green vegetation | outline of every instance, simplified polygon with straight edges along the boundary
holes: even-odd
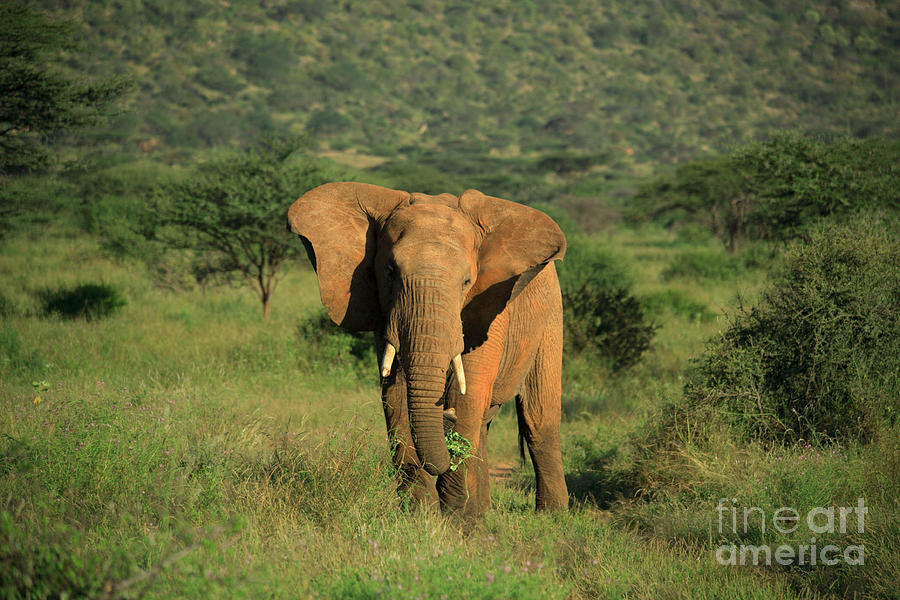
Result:
[[[703,247],[680,251],[674,254],[669,264],[661,274],[662,279],[667,281],[678,278],[695,281],[712,280],[719,280],[724,281],[733,280],[741,274],[746,268],[742,260],[729,255],[724,255],[715,249]]]
[[[792,598],[795,594],[780,576],[758,578],[718,567],[703,548],[673,550],[665,540],[649,540],[613,523],[610,514],[586,504],[565,515],[534,515],[528,467],[517,469],[509,482],[494,481],[494,511],[475,529],[435,515],[400,510],[379,401],[374,355],[362,360],[341,350],[348,363],[359,361],[361,376],[349,376],[325,351],[334,342],[327,334],[318,342],[292,336],[291,331],[319,331],[303,314],[320,310],[314,275],[307,267],[291,266],[280,291],[288,301],[274,303],[268,325],[255,317],[259,302],[248,287],[174,290],[153,285],[152,272],[136,259],[110,259],[96,239],[63,219],[35,253],[31,235],[41,229],[24,229],[4,243],[0,269],[12,275],[1,283],[3,295],[20,308],[0,328],[16,334],[16,360],[0,362],[2,453],[0,489],[4,498],[3,579],[19,596],[63,589],[86,594],[157,597],[292,594],[391,593],[398,597],[435,596],[457,589],[476,597],[497,593],[558,598],[636,593],[648,597],[683,587],[684,577],[690,577],[697,596],[713,598],[724,590],[735,596]],[[105,280],[128,295],[129,303],[103,320],[49,320],[32,316],[41,304],[30,292],[73,276],[68,258],[72,247],[80,249],[79,277]],[[672,358],[651,353],[652,364],[619,380],[598,372],[592,362],[567,366],[589,372],[566,384],[567,400],[584,384],[615,398]],[[496,461],[517,464],[515,414],[506,408],[491,430]],[[578,456],[571,445],[577,436],[592,436],[599,423],[614,424],[628,413],[617,410],[586,419],[573,413],[564,424],[567,461]],[[36,404],[35,379],[50,383]],[[30,583],[19,572],[35,573]]]
[[[377,363],[374,348],[374,335],[370,332],[348,332],[335,324],[321,305],[315,312],[300,321],[295,332],[297,344],[309,350],[300,354],[300,364],[306,368],[334,374],[335,376],[355,378],[362,382],[370,379],[371,374],[375,372]]]
[[[242,146],[265,132],[310,133],[318,150],[344,154],[349,163],[373,155],[388,161],[430,165],[461,188],[441,187],[440,192],[480,186],[500,196],[522,198],[521,189],[534,189],[534,182],[562,182],[572,192],[595,199],[612,191],[628,190],[661,165],[707,157],[780,128],[795,127],[814,134],[897,135],[896,101],[900,79],[896,6],[891,3],[847,3],[836,0],[778,3],[728,0],[713,7],[699,0],[662,4],[645,0],[605,6],[581,0],[559,7],[557,2],[444,3],[427,0],[403,7],[384,0],[342,2],[279,0],[263,3],[233,2],[225,9],[216,1],[136,3],[92,2],[75,6],[58,0],[42,0],[36,4],[61,17],[72,17],[84,24],[86,53],[64,57],[66,71],[134,78],[138,89],[122,102],[126,111],[90,138],[127,153],[141,152],[172,162],[186,162],[199,147]]]
[[[712,342],[687,387],[686,398],[690,405],[715,407],[744,436],[792,442],[803,440],[867,440],[879,430],[882,417],[896,418],[894,402],[900,395],[900,309],[900,246],[893,227],[874,218],[851,225],[826,227],[814,233],[809,243],[795,246],[757,305],[736,315],[728,329]]]
[[[172,235],[161,234],[165,242],[173,246],[192,250],[200,255],[202,262],[195,262],[194,271],[199,280],[224,275],[241,274],[259,294],[265,320],[270,314],[270,300],[279,280],[280,270],[285,262],[303,255],[302,247],[284,233],[285,201],[327,181],[331,177],[311,158],[294,159],[298,145],[288,141],[273,139],[257,148],[216,158],[202,165],[189,176],[161,187],[153,210],[161,226],[175,229]]]
[[[451,457],[450,471],[456,471],[465,460],[471,457],[471,442],[456,431],[452,431],[445,435],[447,447]]]
[[[638,362],[650,346],[656,326],[646,321],[644,309],[639,299],[634,296],[627,258],[609,246],[583,235],[574,221],[556,207],[540,204],[540,208],[555,218],[566,234],[567,250],[565,259],[557,264],[564,310],[564,341],[567,354],[588,354],[592,359],[618,370],[632,366]]]
[[[43,0],[49,19],[5,2],[2,22],[0,35],[21,35],[38,66],[61,82],[131,77],[137,86],[107,127],[80,129],[52,169],[2,175],[0,221],[0,597],[216,597],[817,598],[895,598],[900,577],[900,382],[897,166],[898,8],[890,3],[656,3],[467,3],[280,0],[263,3],[77,3]],[[398,493],[380,402],[373,336],[348,334],[330,323],[297,240],[284,232],[284,211],[307,188],[339,177],[423,192],[460,192],[469,187],[538,206],[560,222],[570,246],[558,269],[566,309],[562,442],[572,506],[565,514],[534,514],[533,470],[519,462],[515,411],[502,409],[491,426],[492,512],[476,524],[413,509]],[[716,558],[733,546],[752,545],[757,554],[811,544],[865,548],[865,565],[801,562],[722,566]],[[865,502],[865,528],[815,532],[804,519],[809,510],[857,506]],[[799,513],[794,531],[776,529],[771,518],[784,506]],[[310,136],[307,151],[272,143],[272,134]],[[252,275],[258,286],[228,286],[222,270]],[[77,50],[57,37],[72,29],[86,34]],[[233,243],[263,251],[262,260],[243,260]],[[24,149],[48,151],[35,128]],[[266,302],[278,277],[280,301]]]
[[[82,284],[70,289],[46,290],[41,295],[44,306],[44,312],[48,314],[56,314],[65,318],[83,318],[89,320],[106,317],[124,306],[126,302],[113,286],[101,284]]]
[[[771,285],[748,269],[696,286],[662,278],[672,250],[713,252],[704,242],[686,242],[661,229],[627,230],[579,240],[608,261],[658,321],[654,344],[633,367],[615,374],[588,352],[565,355],[563,439],[565,464],[575,505],[566,515],[534,515],[530,466],[512,467],[512,478],[493,480],[494,510],[477,526],[400,508],[378,399],[376,363],[369,339],[337,330],[323,315],[311,269],[288,265],[281,293],[267,324],[255,317],[259,302],[248,287],[172,288],[155,285],[152,268],[138,258],[112,258],[96,238],[62,217],[36,253],[31,237],[47,225],[25,226],[2,246],[0,293],[13,308],[0,328],[1,468],[3,579],[12,595],[35,596],[63,589],[89,596],[220,596],[272,594],[438,596],[452,589],[473,596],[648,597],[685,592],[697,597],[828,598],[866,591],[873,597],[891,597],[900,547],[895,531],[898,463],[895,382],[871,374],[896,375],[896,351],[832,332],[867,330],[878,344],[890,343],[892,313],[883,286],[897,283],[889,267],[896,259],[895,224],[881,220],[822,230],[809,247],[798,241]],[[736,421],[730,401],[699,403],[693,382],[682,397],[683,376],[721,323],[697,316],[696,308],[733,304],[735,289],[754,299],[751,314],[776,316],[771,298],[839,302],[837,317],[867,303],[864,326],[827,318],[813,338],[831,342],[810,356],[817,380],[848,386],[852,398],[866,399],[864,428],[848,427],[835,445],[836,429],[798,443],[747,440],[758,420]],[[862,496],[870,509],[865,534],[819,536],[838,545],[865,544],[867,565],[808,568],[721,567],[714,556],[720,543],[803,544],[809,538],[752,527],[749,532],[717,531],[717,499],[730,497],[771,514],[780,507],[852,506]],[[130,301],[104,320],[43,319],[40,289],[101,277]],[[515,414],[502,410],[492,428],[492,457],[496,464],[517,465]],[[742,365],[714,341],[699,365]],[[790,331],[772,330],[766,352],[778,350]],[[77,273],[70,267],[71,248],[80,249]],[[836,362],[855,355],[850,372]],[[691,377],[712,392],[715,381]],[[788,313],[769,324],[792,325]]]
[[[77,50],[75,28],[72,24],[50,20],[39,12],[15,2],[3,2],[0,6],[0,95],[3,99],[0,109],[0,174],[32,170],[46,165],[51,161],[46,143],[58,138],[66,131],[97,123],[107,110],[107,105],[127,88],[127,84],[120,80],[89,84],[74,80],[47,66],[46,62],[60,52]]]
[[[768,238],[787,238],[804,235],[804,231],[823,217],[838,216],[873,210],[897,210],[900,206],[897,189],[900,182],[900,142],[876,138],[862,139],[842,138],[830,143],[793,133],[780,133],[768,141],[750,144],[737,148],[729,156],[680,165],[673,175],[664,177],[645,185],[636,196],[633,211],[638,218],[667,218],[670,224],[690,222],[707,228],[733,252],[750,240]]]
[[[625,289],[586,286],[573,290],[566,290],[563,294],[567,346],[577,352],[592,349],[607,360],[615,370],[634,365],[639,361],[643,353],[649,348],[655,326],[646,323],[640,302]]]

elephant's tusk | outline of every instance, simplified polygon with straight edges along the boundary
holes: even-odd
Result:
[[[388,377],[390,374],[393,361],[396,354],[396,348],[388,342],[385,347],[381,368],[381,373],[382,377]]]
[[[460,394],[465,395],[466,393],[466,383],[461,354],[459,354],[454,357],[452,362],[454,370],[459,386]]]

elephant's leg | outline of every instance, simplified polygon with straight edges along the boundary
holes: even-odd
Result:
[[[406,398],[406,381],[399,361],[394,363],[394,371],[382,382],[382,401],[389,440],[392,445],[392,460],[400,475],[399,492],[403,495],[409,493],[415,503],[427,507],[438,506],[438,497],[434,478],[423,469],[412,441]]]
[[[535,471],[536,481],[536,510],[565,509],[568,505],[568,493],[563,471],[560,440],[561,404],[561,362],[562,338],[560,329],[551,325],[544,332],[533,366],[527,375],[516,403],[521,431],[528,448]]]
[[[455,471],[449,471],[439,476],[437,486],[444,512],[461,512],[467,516],[479,516],[490,507],[489,469],[486,445],[487,424],[493,416],[490,411],[493,388],[502,358],[507,320],[504,312],[492,322],[486,341],[480,346],[463,355],[463,363],[467,384],[467,392],[464,396],[459,394],[458,387],[453,383],[449,392],[447,404],[455,409],[458,420],[453,429],[472,443],[471,457]]]
[[[476,459],[471,462],[467,474],[469,481],[470,496],[474,495],[470,500],[471,507],[466,511],[475,515],[480,514],[490,508],[491,504],[489,476],[489,459],[487,439],[490,423],[500,409],[500,405],[491,405],[483,418],[479,434]]]

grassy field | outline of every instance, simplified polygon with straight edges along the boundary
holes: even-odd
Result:
[[[896,216],[896,100],[900,82],[896,3],[788,2],[575,3],[411,3],[303,0],[248,2],[39,2],[42,17],[7,7],[0,22],[6,91],[27,100],[6,112],[0,174],[0,597],[168,598],[172,597],[621,598],[900,598],[900,229]],[[518,457],[515,411],[501,410],[490,433],[493,510],[477,524],[412,509],[397,493],[380,403],[374,351],[324,322],[314,274],[306,264],[289,264],[265,322],[251,286],[208,283],[223,258],[199,244],[196,230],[173,231],[172,208],[180,204],[198,216],[196,196],[172,192],[219,160],[277,143],[293,135],[296,153],[277,159],[310,178],[254,177],[239,218],[209,219],[247,227],[249,214],[264,214],[255,242],[282,219],[281,192],[308,189],[317,181],[356,180],[432,194],[473,188],[545,209],[560,222],[570,241],[561,272],[568,325],[563,387],[563,454],[572,507],[564,514],[535,514],[533,470]],[[105,109],[83,80],[133,87]],[[777,556],[766,564],[726,565],[738,546]],[[66,107],[110,118],[79,128],[67,125]],[[631,337],[610,352],[601,327],[612,321]],[[45,68],[77,83],[34,88]],[[274,212],[245,212],[274,197]],[[850,527],[822,527],[836,512]],[[70,19],[73,45],[55,24]],[[72,317],[86,297],[94,312]],[[288,184],[266,197],[264,183]],[[781,547],[802,556],[777,561]],[[859,145],[841,135],[878,138]]]
[[[657,298],[654,317],[661,327],[643,364],[614,376],[584,356],[565,362],[563,449],[574,504],[567,514],[534,514],[530,466],[518,464],[514,416],[502,410],[491,435],[492,463],[511,475],[493,480],[494,510],[478,525],[401,508],[396,497],[373,364],[333,356],[300,342],[296,328],[305,316],[320,311],[314,274],[304,265],[293,268],[276,293],[269,323],[262,322],[257,299],[244,286],[172,291],[158,286],[142,263],[108,259],[96,240],[63,221],[51,221],[6,239],[0,258],[4,317],[0,335],[0,430],[2,434],[0,547],[7,597],[30,580],[35,592],[69,589],[77,596],[214,597],[304,596],[316,597],[759,598],[827,597],[832,594],[888,596],[897,550],[896,521],[878,510],[896,509],[897,445],[833,450],[765,449],[724,442],[720,448],[687,444],[667,450],[652,467],[646,460],[647,432],[665,404],[680,395],[690,358],[701,353],[704,341],[725,325],[720,309],[734,306],[737,292],[752,300],[765,281],[764,271],[743,267],[722,279],[664,275],[684,252],[726,253],[715,247],[682,241],[658,229],[609,231],[594,241],[619,248],[642,298]],[[867,566],[820,569],[719,566],[716,501],[723,493],[749,506],[835,504],[865,492],[875,524]],[[111,317],[89,320],[43,315],[41,293],[85,282],[111,284],[128,302]],[[879,466],[858,470],[880,452]]]

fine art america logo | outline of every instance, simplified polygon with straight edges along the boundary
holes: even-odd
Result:
[[[769,515],[760,507],[738,507],[736,499],[721,498],[716,508],[718,515],[718,530],[720,535],[745,535],[756,526],[764,536],[768,526],[783,534],[790,534],[805,526],[800,532],[808,531],[808,542],[795,545],[783,544],[773,547],[769,545],[746,545],[722,544],[715,552],[717,562],[722,565],[771,565],[773,561],[779,565],[836,565],[842,561],[849,565],[864,565],[864,545],[847,545],[843,547],[833,544],[817,544],[817,535],[856,533],[863,533],[868,509],[863,498],[858,498],[856,506],[843,507],[815,507],[804,514],[790,507],[781,507]]]

